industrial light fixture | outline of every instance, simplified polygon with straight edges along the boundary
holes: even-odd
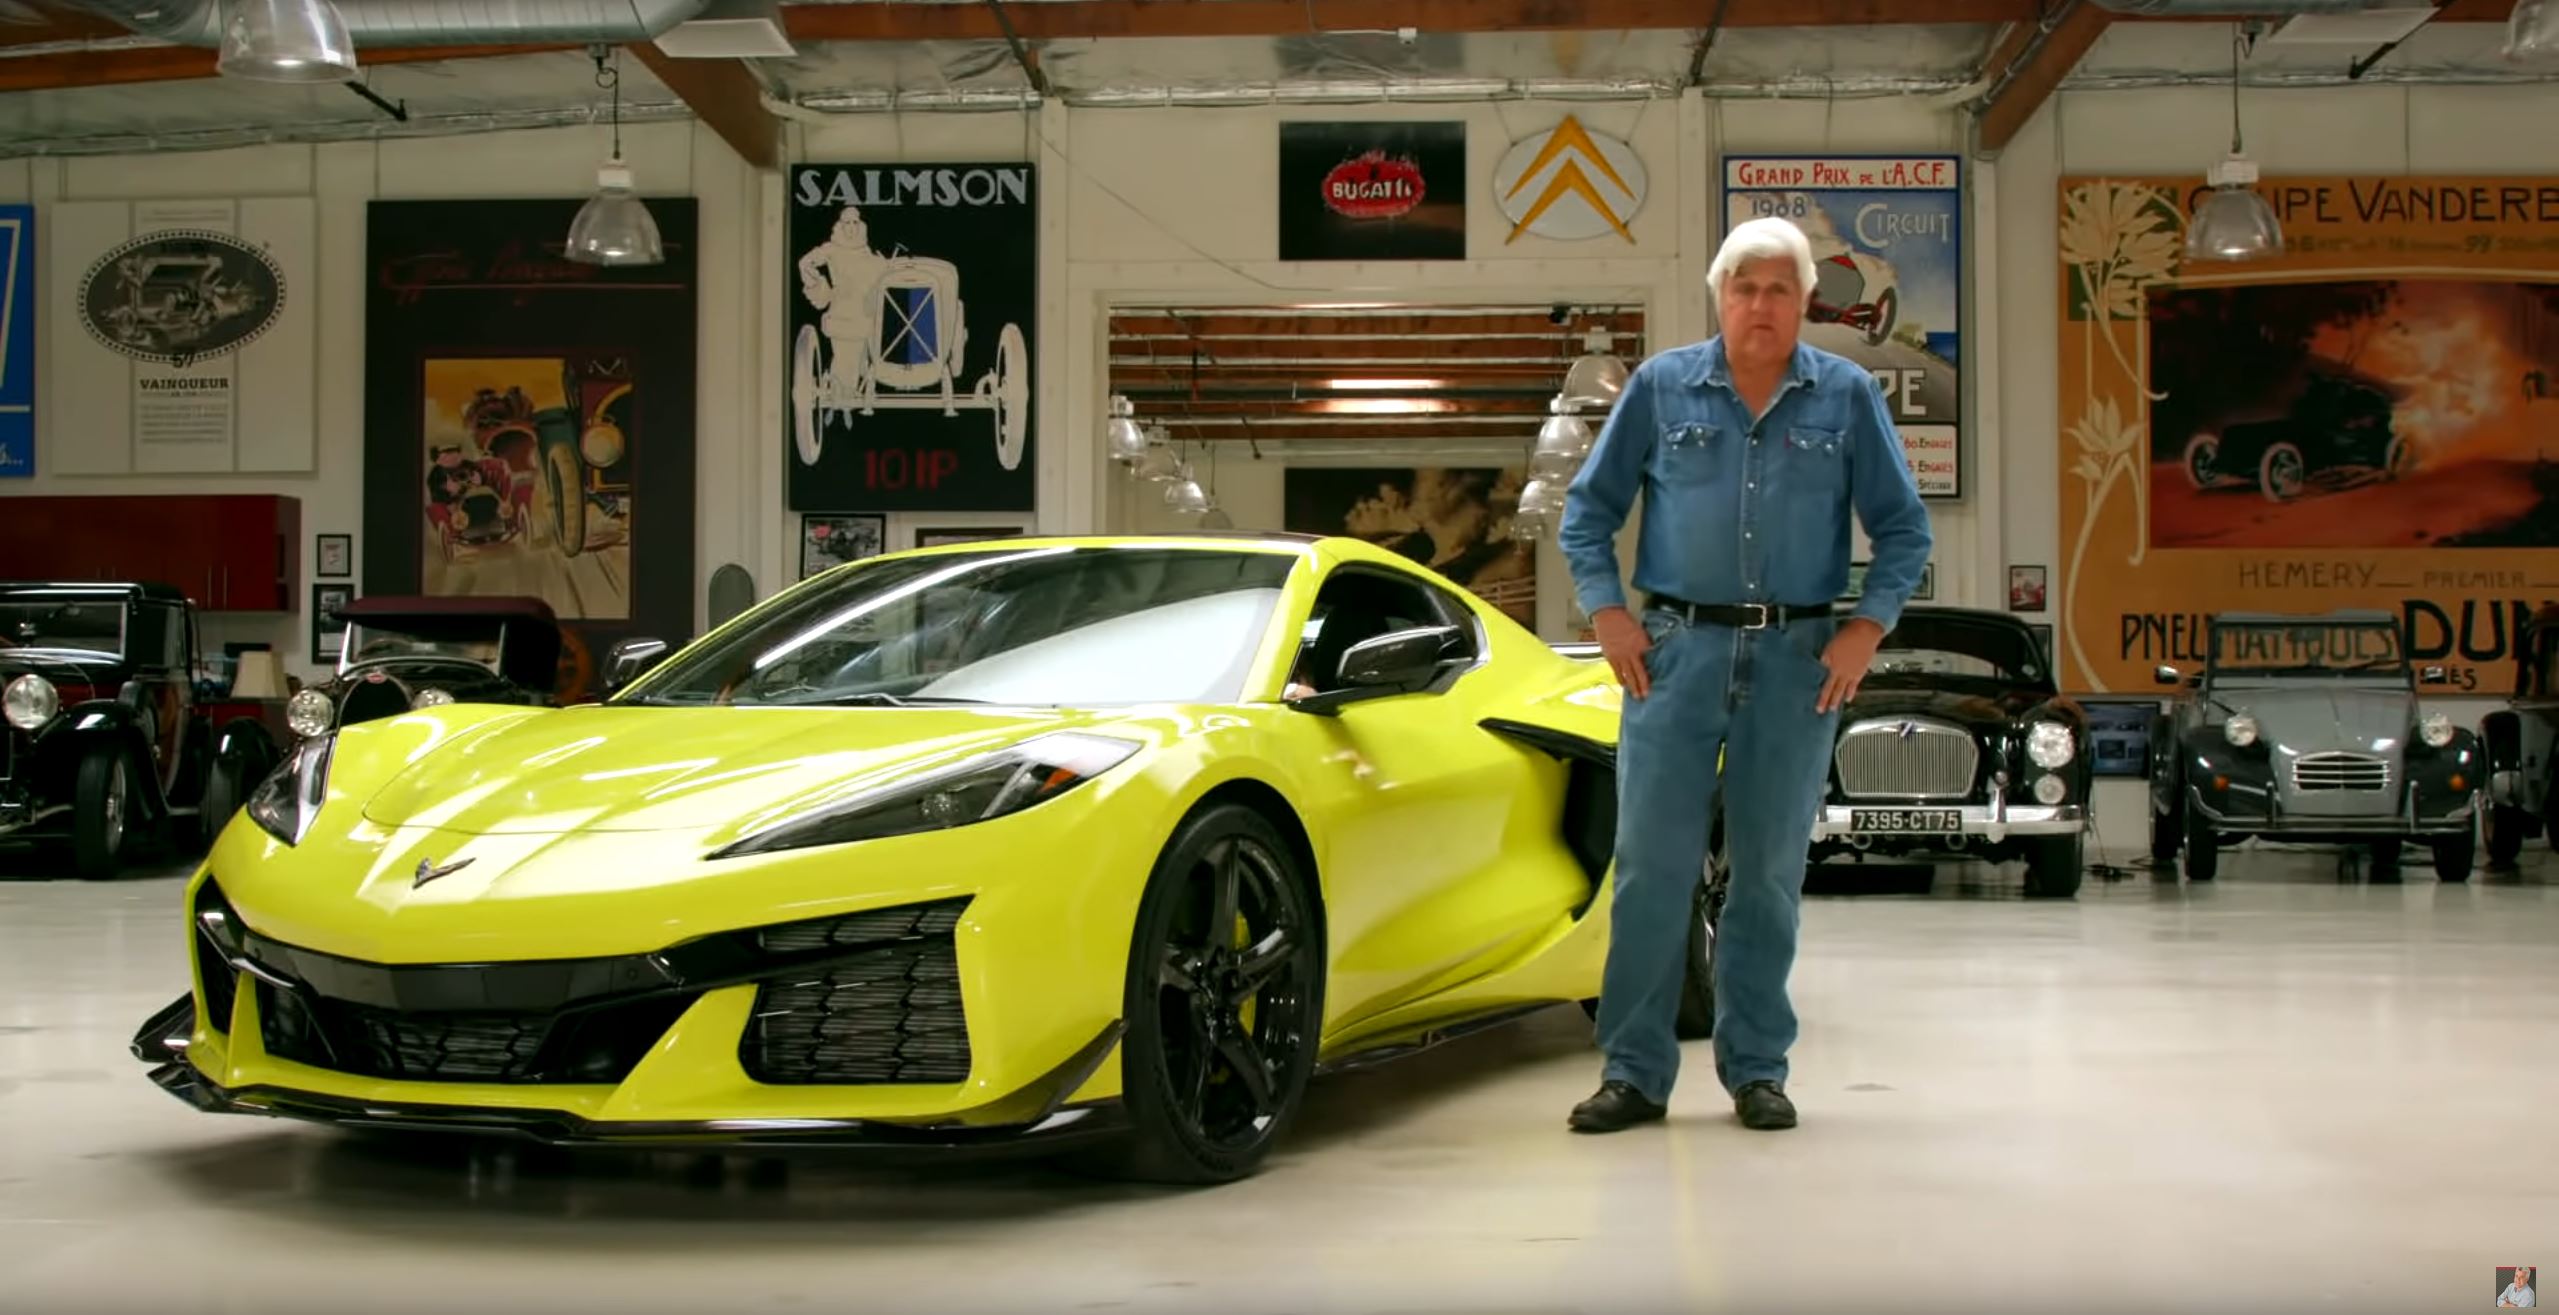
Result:
[[[634,175],[621,157],[619,131],[618,55],[610,46],[593,47],[598,85],[609,89],[611,102],[612,149],[609,159],[598,171],[598,190],[580,209],[571,224],[565,254],[570,261],[603,266],[655,265],[664,262],[663,241],[653,217],[634,190]]]
[[[2213,190],[2197,205],[2187,228],[2183,256],[2189,262],[2237,262],[2282,256],[2285,246],[2280,223],[2271,206],[2252,188],[2258,177],[2257,167],[2243,153],[2239,108],[2239,63],[2243,34],[2233,32],[2232,83],[2233,138],[2229,157],[2213,166],[2208,175]]]
[[[1133,468],[1145,459],[1148,447],[1148,438],[1134,420],[1134,404],[1124,395],[1114,394],[1110,400],[1106,436],[1107,450],[1111,459],[1125,467]]]
[[[1568,370],[1562,390],[1563,399],[1574,407],[1607,409],[1613,406],[1624,388],[1628,375],[1627,367],[1611,353],[1612,336],[1605,326],[1594,326],[1584,336],[1584,354],[1574,360]]]
[[[1173,478],[1167,485],[1164,496],[1165,504],[1176,513],[1188,515],[1203,515],[1212,508],[1206,493],[1194,475],[1189,463],[1185,460],[1176,465]]]
[[[2510,61],[2559,67],[2559,0],[2518,0],[2510,16],[2507,37],[2502,54]]]
[[[355,49],[343,18],[331,0],[221,0],[222,27],[216,66],[219,75],[255,81],[286,83],[345,82],[358,70]]]

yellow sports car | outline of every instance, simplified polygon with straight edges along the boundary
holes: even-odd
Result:
[[[618,644],[605,702],[558,709],[445,703],[344,727],[300,745],[225,829],[185,891],[194,989],[143,1025],[132,1046],[158,1084],[202,1109],[372,1126],[505,1134],[561,1144],[736,1147],[820,1143],[879,1149],[1046,1148],[1157,1181],[1216,1182],[1249,1173],[1287,1129],[1312,1073],[1401,1053],[1536,1009],[1595,997],[1604,960],[1618,691],[1604,664],[1569,657],[1432,572],[1353,539],[1211,536],[997,540],[870,558],[802,582],[684,649]],[[1685,1032],[1711,1017],[1703,953],[1693,955]]]

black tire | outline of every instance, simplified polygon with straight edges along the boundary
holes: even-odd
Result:
[[[1729,872],[1719,827],[1708,865],[1693,901],[1683,975],[1674,1030],[1679,1040],[1697,1040],[1713,1037],[1716,1003],[1713,972],[1716,938],[1729,890]]]
[[[2508,805],[2492,805],[2486,821],[2486,849],[2490,866],[2500,868],[2512,867],[2517,863],[2524,841],[2524,817],[2521,809]]]
[[[2077,832],[2066,835],[2039,837],[2029,842],[2027,873],[2024,892],[2029,898],[2073,898],[2081,887],[2085,868],[2085,832]]]
[[[96,879],[114,876],[128,845],[133,799],[126,756],[118,746],[102,743],[89,748],[76,768],[73,844],[76,869],[83,878]]]
[[[2153,806],[2151,810],[2150,856],[2155,863],[2164,864],[2175,861],[2184,840],[2184,819],[2180,794],[2172,794],[2169,807],[2164,811]]]
[[[218,758],[209,766],[198,818],[202,845],[209,850],[240,806],[242,798],[237,764],[231,760]]]
[[[1124,1001],[1123,1097],[1132,1127],[1127,1139],[1085,1162],[1115,1178],[1200,1186],[1232,1181],[1252,1174],[1297,1119],[1320,1043],[1325,957],[1311,883],[1273,823],[1252,808],[1230,804],[1210,808],[1185,821],[1159,859],[1136,915]],[[1243,925],[1223,938],[1211,937],[1220,898]],[[1255,952],[1274,933],[1290,934],[1281,944]],[[1257,985],[1245,981],[1257,966],[1267,970]],[[1263,1080],[1256,1084],[1244,1075],[1257,1068]]]
[[[2192,882],[2209,882],[2217,877],[2220,845],[2218,837],[2199,810],[2184,809],[2184,867],[2186,878]]]
[[[2466,831],[2458,835],[2435,838],[2431,843],[2433,864],[2437,877],[2444,882],[2467,882],[2476,863],[2478,844],[2475,832]]]
[[[582,460],[569,439],[545,442],[541,449],[541,480],[548,504],[548,514],[555,547],[566,556],[575,557],[584,551],[586,536],[586,503]]]

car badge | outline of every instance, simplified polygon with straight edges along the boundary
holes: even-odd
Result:
[[[1915,722],[1905,721],[1898,726],[1898,738],[1907,739],[1914,735],[1918,728]]]
[[[431,857],[422,858],[413,876],[413,889],[458,871],[474,862],[474,858],[466,857],[438,867]]]

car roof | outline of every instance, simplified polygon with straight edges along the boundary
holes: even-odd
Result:
[[[112,598],[129,600],[137,598],[176,603],[188,602],[185,592],[175,586],[154,582],[114,581],[0,581],[0,596],[40,596],[102,600]]]

